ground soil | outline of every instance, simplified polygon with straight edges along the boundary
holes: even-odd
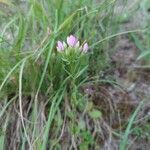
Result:
[[[106,77],[112,75],[118,85],[112,84],[103,84],[91,85],[87,88],[90,89],[89,96],[93,100],[94,104],[100,108],[103,114],[103,118],[110,128],[111,130],[123,132],[125,129],[129,119],[141,101],[144,101],[144,106],[137,115],[136,120],[141,120],[137,124],[133,125],[138,127],[149,122],[148,120],[142,119],[146,116],[150,116],[150,104],[149,100],[150,94],[150,70],[142,68],[144,61],[136,61],[139,54],[139,51],[132,40],[127,35],[119,37],[117,45],[115,46],[115,50],[111,58],[111,63],[113,67],[108,71],[109,73],[105,75]],[[137,150],[149,150],[150,146],[150,140],[146,137],[140,137],[131,134],[130,139],[130,146],[126,149]],[[113,136],[110,141],[109,137],[105,142],[104,140],[104,145],[103,149],[106,150],[108,149],[113,150],[118,150],[119,142],[120,139]]]

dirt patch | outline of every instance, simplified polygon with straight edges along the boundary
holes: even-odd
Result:
[[[99,108],[102,112],[104,120],[112,131],[115,130],[123,133],[129,120],[135,110],[141,101],[145,101],[143,107],[138,114],[136,120],[138,120],[138,123],[133,125],[136,127],[140,126],[148,121],[143,118],[150,114],[150,105],[149,101],[150,93],[150,81],[149,70],[146,70],[139,67],[144,62],[137,61],[138,51],[135,45],[128,37],[124,36],[119,38],[118,43],[115,48],[116,51],[114,53],[111,57],[111,62],[114,67],[109,70],[109,74],[106,73],[106,76],[112,75],[115,80],[117,84],[100,84],[88,85],[85,89],[85,93],[89,95],[89,99],[93,102],[95,106]],[[150,142],[145,138],[137,138],[137,135],[130,135],[131,142],[129,145],[129,149],[136,150],[148,150],[148,147],[150,147]],[[114,136],[108,143],[108,138],[104,143],[104,149],[108,149],[111,144],[111,150],[118,149],[119,139]]]

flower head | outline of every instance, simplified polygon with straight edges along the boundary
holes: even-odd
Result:
[[[57,44],[57,51],[60,51],[58,52],[64,51],[65,48],[64,43],[65,42],[58,41]]]
[[[82,51],[85,53],[87,53],[87,52],[89,48],[87,42],[83,45]]]
[[[71,35],[68,37],[67,38],[67,44],[71,47],[79,47],[79,42],[77,38],[75,36]]]
[[[63,41],[58,41],[57,43],[57,47],[56,47],[58,52],[64,52],[65,50],[68,51],[68,48],[72,48],[70,50],[74,49],[78,51],[78,50],[84,53],[88,53],[87,52],[89,48],[88,43],[86,42],[82,44],[84,45],[80,46],[80,42],[79,41],[75,36],[71,35],[67,37],[67,44]]]

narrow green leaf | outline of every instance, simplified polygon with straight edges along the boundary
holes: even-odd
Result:
[[[90,117],[94,119],[100,119],[102,117],[102,113],[98,110],[97,109],[93,109],[93,110],[89,112]]]

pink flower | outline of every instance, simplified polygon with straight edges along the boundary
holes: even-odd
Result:
[[[68,46],[72,48],[78,49],[84,53],[87,53],[89,48],[88,43],[86,42],[81,46],[80,47],[80,42],[79,41],[75,36],[71,35],[67,37],[67,44],[63,41],[58,41],[57,44],[57,50],[58,52],[62,52],[65,51],[65,48],[67,51],[68,47]]]
[[[60,41],[58,41],[57,44],[57,51],[62,52],[60,51],[64,51],[65,47],[64,48],[65,43]]]
[[[67,44],[71,47],[79,47],[79,42],[77,38],[75,36],[71,35],[68,37],[67,38]]]
[[[84,53],[88,53],[87,52],[89,48],[87,43],[86,42],[83,46],[82,50]]]

